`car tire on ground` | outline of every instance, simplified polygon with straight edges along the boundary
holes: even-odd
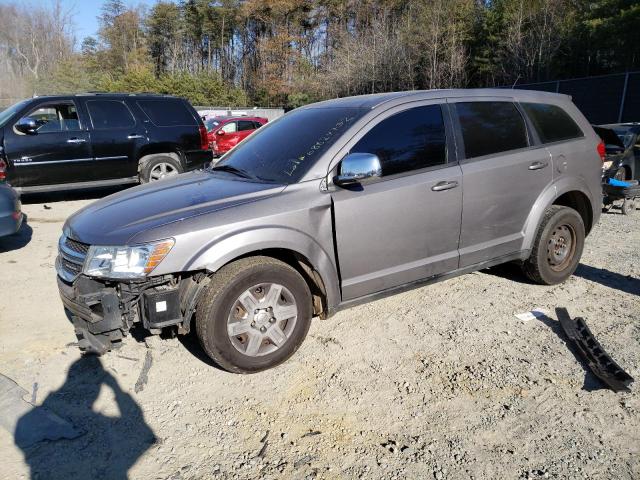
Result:
[[[530,257],[523,263],[523,271],[528,278],[537,283],[544,285],[554,285],[562,282],[572,275],[577,267],[583,250],[585,237],[585,228],[582,218],[574,209],[564,206],[552,205],[546,210],[538,229]]]
[[[241,259],[225,266],[215,274],[198,302],[196,313],[196,331],[200,342],[207,355],[219,366],[234,373],[254,373],[273,367],[287,360],[300,346],[307,334],[312,319],[312,297],[307,283],[297,271],[285,263],[270,257],[258,256]]]
[[[143,158],[141,161],[141,166],[139,174],[140,182],[143,183],[147,183],[159,180],[182,173],[183,169],[179,161],[172,156],[165,154],[156,154]]]

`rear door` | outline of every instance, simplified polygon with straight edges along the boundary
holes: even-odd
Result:
[[[454,270],[458,267],[458,246],[462,202],[461,171],[447,141],[446,112],[438,103],[430,102],[409,108],[405,106],[398,107],[385,118],[374,123],[365,134],[359,133],[355,144],[349,148],[351,153],[372,153],[378,155],[382,164],[382,177],[376,183],[369,183],[359,188],[336,188],[333,192],[337,254],[340,271],[343,300],[348,300]]]
[[[86,129],[85,122],[81,120],[75,100],[43,101],[34,105],[22,115],[22,118],[29,117],[35,120],[38,126],[34,134],[22,134],[10,125],[5,126],[5,145],[6,156],[15,167],[16,175],[15,186],[42,186],[87,181],[91,179],[92,154],[89,133]]]
[[[238,143],[251,134],[256,129],[255,122],[248,120],[240,120],[236,123],[238,123],[238,129],[239,137]]]
[[[540,195],[553,181],[550,155],[543,146],[534,146],[525,118],[514,102],[504,98],[451,99],[458,135],[458,150],[462,157],[461,162],[464,194],[460,243],[460,268],[499,258],[520,251],[523,245],[525,224],[534,204]]]
[[[137,176],[137,160],[136,155],[139,148],[147,142],[147,132],[143,122],[137,121],[131,110],[123,100],[115,99],[96,99],[86,99],[86,105],[91,125],[91,137],[94,156],[93,180],[100,180],[126,178]]]

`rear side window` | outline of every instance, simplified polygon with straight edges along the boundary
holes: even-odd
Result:
[[[161,127],[178,126],[196,126],[197,122],[190,110],[183,101],[170,99],[163,100],[141,100],[136,103],[144,112],[154,125]]]
[[[444,164],[446,163],[446,141],[445,128],[441,108],[438,104],[412,108],[394,115],[382,121],[371,129],[351,150],[352,153],[370,153],[375,154],[380,158],[383,176],[396,174]]]
[[[251,121],[240,120],[239,122],[238,120],[238,131],[241,131],[254,130],[254,123],[255,122]]]
[[[529,118],[530,118],[543,143],[549,143],[564,140],[583,137],[583,133],[573,119],[561,108],[554,105],[534,103],[525,103],[521,104]]]
[[[466,158],[473,158],[528,147],[527,131],[522,116],[513,103],[509,102],[464,102],[455,104],[463,138]]]
[[[135,125],[135,120],[130,110],[123,102],[114,100],[92,100],[87,102],[87,106],[93,127],[97,129],[125,128],[130,127]]]

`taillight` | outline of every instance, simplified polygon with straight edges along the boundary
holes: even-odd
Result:
[[[200,125],[199,130],[201,142],[201,149],[204,150],[208,150],[209,148],[209,141],[208,139],[206,127],[204,125]]]
[[[597,146],[597,151],[603,163],[605,160],[606,156],[606,152],[605,145],[603,141],[601,141]]]
[[[6,171],[7,165],[5,161],[1,159],[0,160],[0,182],[5,181],[6,179]]]

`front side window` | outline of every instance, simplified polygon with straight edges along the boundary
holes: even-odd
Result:
[[[534,103],[523,103],[522,106],[528,116],[531,120],[543,143],[547,143],[583,137],[583,133],[571,117],[561,108],[554,105]]]
[[[231,122],[226,124],[220,129],[226,133],[235,133],[237,130],[237,126],[236,122]]]
[[[445,129],[441,107],[437,105],[430,105],[417,107],[395,114],[377,124],[351,148],[351,153],[369,153],[376,154],[381,162],[383,176],[391,175],[441,165],[446,163],[446,140]]]
[[[346,107],[313,107],[294,110],[267,124],[241,142],[218,162],[214,168],[223,168],[239,170],[255,180],[281,184],[297,183],[320,158],[343,134],[358,119],[369,110]]]
[[[45,133],[69,131],[74,131],[80,128],[77,111],[74,104],[64,103],[62,104],[48,104],[44,106],[40,106],[29,112],[25,117],[35,120],[38,133]]]
[[[521,114],[512,102],[489,102],[468,102],[456,103],[455,106],[463,138],[466,159],[473,158],[527,147],[529,143],[525,124]]]
[[[125,128],[135,126],[135,120],[129,108],[122,102],[114,100],[92,100],[87,102],[87,106],[94,129],[102,129]]]

